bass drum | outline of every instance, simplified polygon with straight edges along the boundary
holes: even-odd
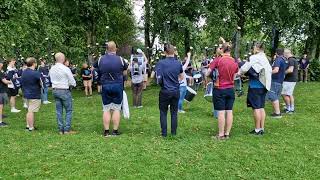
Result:
[[[185,101],[190,102],[192,101],[197,94],[197,92],[192,89],[193,88],[187,87],[187,92],[185,97]]]
[[[205,94],[204,96],[205,100],[209,101],[207,102],[212,102],[213,100],[213,83],[211,82],[207,84]]]

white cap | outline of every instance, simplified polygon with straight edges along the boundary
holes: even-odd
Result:
[[[142,54],[144,52],[140,49],[137,49],[137,53]]]

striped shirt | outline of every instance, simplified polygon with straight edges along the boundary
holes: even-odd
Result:
[[[50,69],[49,74],[51,80],[52,86],[52,88],[61,89],[69,89],[70,86],[76,87],[76,82],[72,73],[70,69],[66,66],[60,63],[57,63]]]

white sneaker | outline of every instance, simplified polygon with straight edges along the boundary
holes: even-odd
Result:
[[[182,110],[179,110],[178,113],[185,114],[186,112]]]
[[[26,103],[24,103],[23,106],[26,110],[28,107]]]
[[[11,111],[11,113],[18,113],[22,110],[15,109],[17,108],[12,108]]]
[[[43,104],[51,104],[51,102],[49,101],[44,101]]]

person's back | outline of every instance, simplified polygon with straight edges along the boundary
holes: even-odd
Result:
[[[288,66],[293,66],[293,72],[291,73],[286,74],[284,81],[287,82],[297,82],[298,80],[298,74],[299,62],[295,59],[297,58],[292,57],[289,57],[288,60]]]
[[[70,77],[70,73],[72,75],[71,70],[67,67],[61,63],[56,63],[50,70],[49,75],[51,79],[52,86],[53,88],[64,89],[69,89],[69,85],[73,84],[75,83],[69,82]],[[67,73],[68,71],[69,73]]]
[[[180,62],[174,57],[168,57],[165,59],[160,61],[157,66],[161,72],[162,79],[162,83],[161,86],[162,90],[170,91],[171,92],[175,91],[179,91],[179,85],[180,87],[179,78],[179,74],[183,73],[182,72],[182,66]]]
[[[278,56],[275,60],[273,64],[273,68],[278,66],[279,70],[278,72],[273,74],[272,76],[272,80],[273,82],[282,84],[284,80],[285,76],[285,72],[287,67],[285,59],[286,58],[282,56]]]
[[[212,66],[214,66],[215,67],[211,69],[217,68],[219,73],[218,78],[218,79],[215,84],[215,87],[219,89],[226,89],[233,88],[234,86],[234,77],[238,70],[238,65],[232,57],[228,55],[224,55],[224,56],[213,62]]]
[[[27,99],[40,99],[41,97],[41,79],[40,81],[41,76],[40,72],[27,68],[22,74],[22,88],[24,93],[24,97]]]
[[[122,57],[115,55],[117,54],[110,53],[101,57],[101,58],[98,65],[99,66],[100,78],[102,84],[113,83],[123,83],[123,72],[126,68],[125,69],[125,64],[121,58]]]

